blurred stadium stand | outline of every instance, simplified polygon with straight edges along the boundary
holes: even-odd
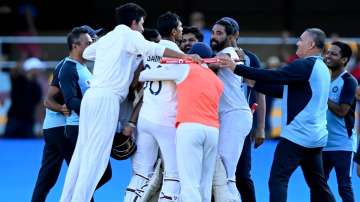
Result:
[[[18,44],[36,44],[41,46],[43,50],[47,50],[43,61],[50,69],[55,67],[59,60],[66,56],[67,52],[65,44],[66,42],[66,37],[62,36],[0,36],[0,47],[5,44],[15,45]],[[270,56],[279,54],[279,46],[283,45],[293,47],[296,43],[298,39],[294,37],[288,37],[284,45],[284,40],[282,37],[262,36],[243,36],[239,38],[238,43],[241,47],[254,51],[260,58],[263,61]],[[270,113],[271,117],[270,123],[271,127],[267,135],[270,137],[278,137],[281,130],[281,99],[275,99]],[[6,99],[4,103],[0,103],[0,135],[3,134],[7,118],[6,114],[11,104],[11,99]],[[11,89],[10,79],[8,74],[0,72],[0,93],[9,93]],[[14,68],[18,62],[10,60],[4,61],[0,61],[0,69]],[[360,38],[343,38],[341,40],[352,41],[360,45]],[[0,49],[0,55],[2,55],[2,50]]]

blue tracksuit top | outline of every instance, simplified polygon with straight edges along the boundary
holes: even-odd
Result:
[[[63,94],[65,103],[67,108],[71,110],[71,114],[66,119],[66,125],[79,125],[79,121],[80,107],[82,98],[86,91],[89,87],[92,76],[86,65],[82,64],[75,60],[73,60],[67,57],[59,72],[59,82],[61,90]]]
[[[283,98],[282,107],[282,130],[280,136],[290,141],[307,148],[324,147],[327,142],[328,132],[326,126],[327,122],[326,115],[330,84],[330,72],[320,56],[312,56],[300,59],[275,70],[257,69],[252,68],[242,65],[237,66],[234,73],[257,81],[255,85],[255,90],[274,97]]]

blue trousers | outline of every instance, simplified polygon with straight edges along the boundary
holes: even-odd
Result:
[[[351,174],[352,168],[351,170],[353,152],[349,151],[323,151],[322,153],[325,179],[328,180],[330,174],[332,169],[334,168],[335,170],[337,179],[339,195],[341,196],[343,202],[354,202],[354,196],[352,186],[351,178]]]
[[[48,194],[51,189],[55,184],[59,176],[63,160],[69,165],[76,143],[78,131],[78,126],[67,126],[65,127],[57,127],[43,130],[44,138],[45,142],[41,166],[39,171],[38,176],[33,193],[31,201],[34,202],[45,202]],[[97,187],[98,188],[104,184],[111,179],[112,173],[110,162],[104,174]]]
[[[335,202],[335,199],[330,190],[324,176],[321,147],[317,148],[307,148],[294,143],[284,138],[281,138],[276,148],[272,165],[269,182],[270,196],[270,202],[287,202],[287,191],[289,179],[298,166],[300,166],[303,172],[306,182],[310,189],[310,202]]]
[[[246,138],[244,144],[242,152],[239,160],[237,165],[236,174],[236,185],[239,192],[241,196],[242,201],[245,202],[256,202],[255,193],[255,189],[253,181],[251,178],[251,172],[250,174],[251,168],[251,134],[249,134]]]

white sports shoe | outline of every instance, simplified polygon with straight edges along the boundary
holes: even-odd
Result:
[[[124,202],[128,202],[141,201],[141,199],[144,194],[144,190],[146,189],[149,178],[146,177],[139,174],[135,174],[131,179],[130,183],[127,188],[125,192]]]

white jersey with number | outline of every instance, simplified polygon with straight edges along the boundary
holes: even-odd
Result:
[[[148,81],[144,83],[144,91],[143,104],[139,116],[140,117],[154,123],[162,125],[171,126],[175,126],[175,121],[177,109],[176,86],[175,81]],[[161,58],[157,56],[151,55],[144,57],[144,69],[152,69],[161,68],[165,66],[173,65],[175,64],[160,64],[159,62]],[[158,43],[165,47],[176,51],[181,52],[179,48],[174,42],[167,40],[162,40]],[[176,66],[172,67],[176,69]]]
[[[218,74],[219,77],[222,81],[224,85],[224,91],[222,97],[221,95],[219,110],[220,113],[226,112],[234,110],[250,110],[248,103],[242,88],[243,83],[241,82],[243,81],[242,77],[235,74],[229,69],[227,68],[221,68],[223,69],[219,69]],[[239,59],[238,55],[233,47],[228,47],[219,52],[220,53],[224,53],[229,54],[232,59]]]

